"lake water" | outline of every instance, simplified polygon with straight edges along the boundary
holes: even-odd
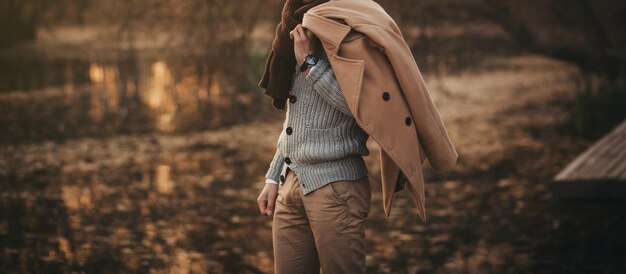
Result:
[[[0,63],[0,127],[4,133],[0,137],[0,143],[19,143],[33,141],[53,140],[60,141],[83,137],[98,137],[155,132],[176,133],[213,129],[245,122],[250,122],[261,117],[276,117],[277,112],[270,111],[261,89],[253,86],[254,82],[209,67],[208,62],[178,58],[163,59],[134,57],[128,53],[114,58],[93,60],[75,59],[49,59],[43,58],[20,60],[4,59]]]

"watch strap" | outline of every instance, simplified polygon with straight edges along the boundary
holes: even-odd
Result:
[[[300,71],[303,72],[307,69],[308,66],[314,65],[320,60],[317,57],[310,53],[305,56],[301,66],[300,67]],[[314,64],[310,64],[307,62],[307,58],[308,60],[310,56],[311,57],[315,58],[315,60]]]

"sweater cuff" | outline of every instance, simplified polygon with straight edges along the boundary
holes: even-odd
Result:
[[[316,65],[312,66],[309,72],[306,76],[310,83],[315,83],[329,66],[330,65],[328,60],[324,59],[320,59]]]
[[[275,154],[265,175],[266,180],[267,179],[271,179],[278,182],[280,174],[282,170],[282,167],[284,163],[284,159],[277,149]]]

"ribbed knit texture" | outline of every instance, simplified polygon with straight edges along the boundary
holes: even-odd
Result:
[[[369,155],[366,143],[369,136],[358,125],[348,107],[347,103],[333,71],[327,59],[323,57],[307,74],[295,68],[292,87],[290,93],[296,101],[288,100],[285,120],[283,124],[283,129],[278,139],[276,152],[265,177],[281,183],[279,179],[283,164],[287,164],[290,169],[295,171],[301,182],[300,187],[304,195],[331,182],[339,180],[356,180],[364,176],[368,173],[363,157]],[[286,158],[291,160],[290,165],[285,162]],[[290,127],[291,134],[288,133]]]

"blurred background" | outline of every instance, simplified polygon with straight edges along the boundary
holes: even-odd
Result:
[[[271,217],[260,215],[256,204],[286,113],[274,109],[258,85],[282,7],[282,0],[0,0],[0,273],[272,273]],[[451,172],[437,174],[425,165],[428,224],[421,223],[406,191],[395,196],[391,219],[384,218],[380,185],[379,148],[371,138],[368,143],[371,153],[367,158],[373,195],[367,231],[369,273],[617,273],[626,269],[626,204],[622,201],[560,201],[550,189],[555,174],[626,117],[626,1],[611,0],[379,0],[381,4],[396,21],[411,48],[461,159]]]

